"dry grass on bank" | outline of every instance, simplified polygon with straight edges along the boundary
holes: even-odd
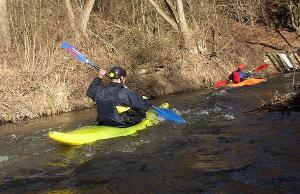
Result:
[[[24,43],[25,47],[18,47],[15,53],[6,53],[7,56],[2,58],[1,66],[0,79],[1,84],[0,89],[0,122],[17,122],[24,119],[30,119],[39,117],[45,115],[51,115],[78,109],[91,107],[94,103],[84,95],[91,80],[96,75],[95,71],[76,61],[71,55],[60,48],[58,43],[54,42],[47,44],[33,44],[29,41]],[[136,51],[131,51],[123,47],[113,58],[113,53],[103,49],[102,45],[100,46],[99,41],[84,45],[78,47],[97,64],[103,68],[109,68],[110,65],[118,64],[127,68],[129,72],[128,82],[128,86],[140,94],[155,97],[178,92],[182,92],[195,89],[206,84],[212,83],[216,79],[220,79],[215,71],[197,55],[193,56],[189,55],[182,51],[174,49],[171,43],[174,40],[165,38],[159,41],[159,44],[143,44],[136,47]],[[129,41],[134,35],[128,37]],[[120,44],[117,48],[121,48]]]
[[[202,28],[194,30],[196,44],[206,48],[208,52],[195,54],[188,53],[182,49],[182,38],[180,33],[171,29],[169,25],[158,15],[149,3],[144,5],[148,15],[139,17],[142,13],[137,12],[136,19],[127,18],[126,12],[121,11],[124,7],[109,7],[117,12],[108,11],[104,17],[103,12],[91,14],[88,31],[89,39],[83,39],[79,41],[74,41],[65,12],[64,7],[59,0],[54,2],[42,1],[15,1],[9,0],[9,5],[13,42],[11,52],[1,53],[0,64],[0,122],[16,122],[27,118],[31,119],[45,115],[50,115],[94,106],[93,102],[85,96],[86,88],[97,73],[83,64],[80,64],[68,53],[59,48],[60,43],[66,40],[73,44],[94,62],[102,68],[108,68],[114,65],[125,66],[129,72],[127,85],[132,89],[143,95],[155,97],[212,86],[214,82],[224,79],[234,69],[236,64],[243,63],[249,64],[249,69],[261,63],[260,52],[241,42],[244,37],[235,38],[234,33],[239,30],[239,26],[235,28],[227,19],[215,20],[215,15],[210,16],[209,5],[200,19],[203,23],[199,22]],[[81,6],[76,6],[75,14],[80,13]],[[215,31],[214,38],[209,34],[212,27]],[[125,14],[122,18],[118,13]],[[145,22],[140,19],[146,17]]]
[[[16,45],[15,53],[6,53],[1,63],[0,82],[2,83],[0,87],[0,122],[16,122],[25,119],[30,119],[39,117],[45,115],[51,115],[78,109],[90,107],[95,104],[84,95],[91,80],[96,75],[95,71],[78,62],[68,53],[59,48],[59,42],[49,40],[47,44],[40,43],[32,41],[24,41],[23,46]],[[159,39],[154,37],[150,38],[141,32],[132,30],[115,39],[115,45],[113,46],[96,38],[92,41],[77,45],[76,46],[82,51],[96,64],[103,68],[108,68],[113,65],[117,64],[125,67],[129,70],[128,86],[140,94],[152,97],[156,97],[174,93],[183,92],[210,85],[216,81],[223,79],[226,74],[236,67],[231,63],[225,60],[218,63],[213,60],[209,60],[207,56],[195,55],[187,53],[177,48],[179,44],[173,36],[163,36]]]
[[[33,45],[29,43],[24,43],[25,47],[16,49],[14,53],[5,53],[5,57],[1,58],[0,73],[0,122],[16,122],[28,118],[36,118],[45,115],[51,115],[92,106],[92,102],[86,98],[85,91],[89,83],[91,75],[94,72],[82,65],[77,63],[72,57],[67,55],[55,42],[47,45]]]

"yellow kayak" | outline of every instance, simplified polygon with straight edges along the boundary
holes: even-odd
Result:
[[[253,78],[249,78],[239,83],[235,84],[234,83],[232,84],[227,84],[226,87],[236,87],[245,86],[258,84],[266,81],[268,79]]]
[[[159,120],[156,113],[155,109],[149,109],[146,114],[146,118],[141,122],[135,125],[130,127],[122,128],[107,126],[90,126],[82,127],[70,132],[57,132],[55,131],[48,134],[51,139],[63,144],[70,145],[80,145],[89,143],[97,141],[97,140],[106,139],[123,136],[127,136],[135,133],[140,130],[153,126],[159,123]],[[169,103],[165,103],[159,107],[163,108],[169,108]]]

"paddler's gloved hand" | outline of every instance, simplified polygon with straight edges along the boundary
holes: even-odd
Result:
[[[148,100],[148,97],[144,96],[141,97],[145,100]]]
[[[100,69],[98,75],[98,77],[102,79],[105,75],[106,74],[106,70],[102,69]]]

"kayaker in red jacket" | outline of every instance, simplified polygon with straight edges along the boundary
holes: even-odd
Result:
[[[97,110],[98,114],[97,119],[98,125],[102,125],[124,127],[133,125],[140,122],[145,118],[147,110],[151,105],[149,101],[138,95],[123,85],[125,81],[126,70],[121,67],[116,66],[111,68],[107,75],[111,81],[106,87],[101,84],[101,80],[106,74],[106,70],[100,69],[99,74],[91,83],[87,91],[87,95],[97,103]]]
[[[245,64],[241,64],[237,67],[239,68],[231,74],[229,75],[228,80],[229,80],[236,84],[241,82],[245,80],[250,77],[251,77],[252,74],[249,72],[242,71],[246,68]]]

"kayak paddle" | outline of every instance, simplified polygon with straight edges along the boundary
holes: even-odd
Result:
[[[160,117],[168,121],[173,121],[177,123],[178,124],[183,124],[187,122],[180,116],[173,111],[169,109],[157,107],[153,105],[152,106],[154,110],[155,108],[158,117]],[[91,66],[92,67],[99,71],[100,69],[97,65],[93,64],[87,57],[80,52],[73,46],[67,42],[62,42],[61,45],[61,47],[71,53],[75,58],[81,62]]]
[[[173,111],[169,109],[161,108],[157,107],[153,105],[152,104],[153,109],[155,109],[157,113],[158,117],[160,117],[164,119],[165,120],[169,121],[173,121],[177,123],[178,124],[183,124],[187,123],[184,119]]]
[[[256,72],[266,69],[268,66],[268,64],[262,64],[258,66],[249,72],[253,73],[252,72],[254,71]],[[218,82],[216,82],[214,86],[216,87],[220,87],[227,84],[228,80],[227,78],[226,80],[222,80]]]
[[[222,80],[218,82],[216,82],[214,86],[217,87],[223,86],[223,85],[227,84],[228,80]]]
[[[258,66],[254,69],[249,72],[257,71],[256,72],[266,69],[268,66],[268,64],[262,64]]]
[[[101,69],[96,65],[91,62],[87,57],[80,52],[73,46],[67,42],[62,42],[61,45],[61,47],[71,53],[75,58],[81,62],[86,64],[89,65],[94,68],[98,71]]]

